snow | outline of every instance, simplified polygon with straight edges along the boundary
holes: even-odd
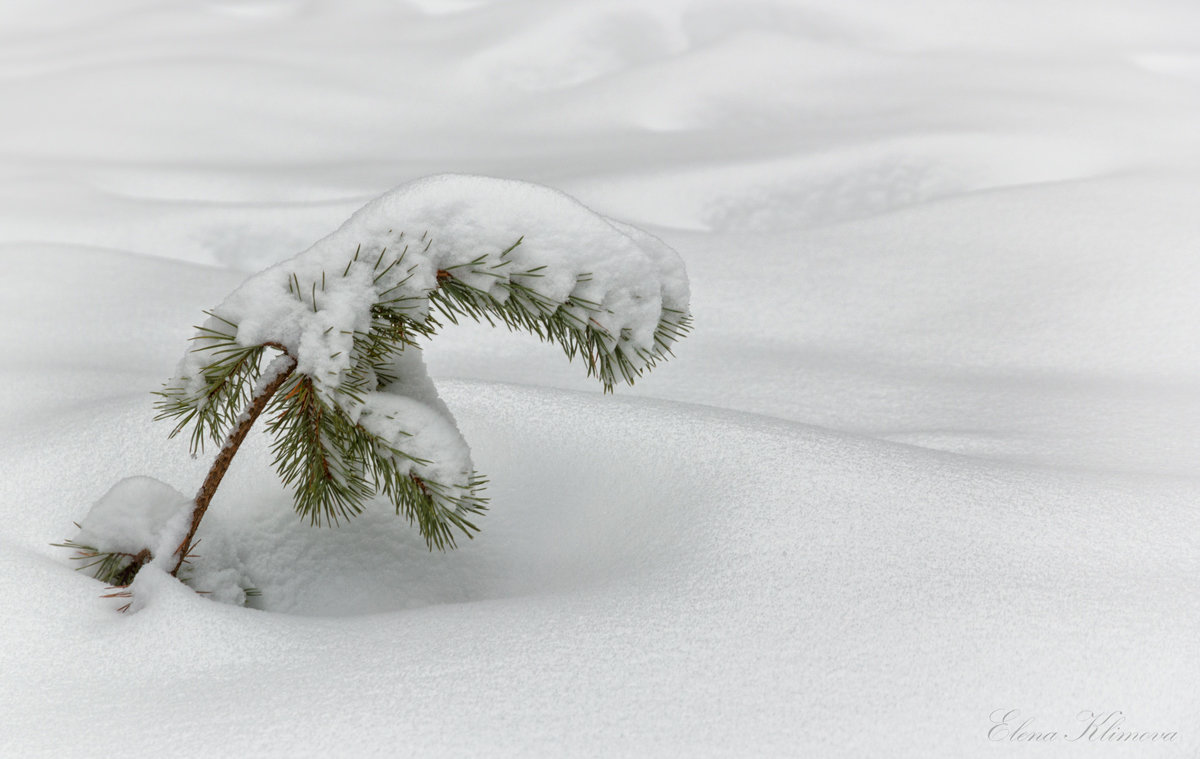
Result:
[[[397,462],[402,475],[414,471],[425,480],[433,482],[463,484],[469,482],[471,471],[469,448],[454,424],[446,422],[446,417],[433,408],[410,397],[390,392],[382,392],[369,395],[364,402],[359,421],[369,432],[384,440],[393,441],[411,460]],[[413,459],[430,464],[416,463]]]
[[[176,549],[183,541],[190,523],[192,499],[164,483],[149,477],[135,476],[120,480],[92,506],[80,523],[80,530],[73,538],[74,542],[94,549],[100,553],[124,553],[135,555],[146,548],[156,560],[170,560]]]
[[[1,756],[201,754],[207,756],[1024,756],[1187,756],[1195,754],[1200,610],[1200,339],[1198,9],[1189,3],[756,0],[402,2],[266,0],[172,3],[114,0],[0,6],[0,101],[15,118],[0,119],[0,442]],[[192,493],[210,465],[152,421],[152,400],[202,315],[249,277],[335,235],[355,212],[393,187],[442,173],[490,176],[560,189],[540,226],[590,208],[654,277],[669,281],[657,238],[686,262],[695,327],[672,360],[612,396],[537,339],[471,324],[447,328],[402,367],[407,394],[433,413],[452,414],[493,499],[476,539],[436,553],[384,502],[339,528],[313,529],[294,515],[261,430],[251,434],[204,518],[192,592],[152,566],[138,577],[138,611],[125,615],[55,547],[117,481],[144,476]],[[1178,731],[1169,743],[989,741],[996,710],[1017,709],[1040,730],[1078,735],[1080,712],[1122,711],[1127,730]],[[478,233],[489,252],[528,232],[499,212]],[[424,227],[449,208],[442,201],[403,211]]]

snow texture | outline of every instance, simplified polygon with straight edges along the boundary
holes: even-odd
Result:
[[[1200,213],[1200,5],[1172,0],[857,0],[419,0],[8,1],[0,14],[0,394],[0,756],[690,757],[1176,759],[1200,754]],[[193,591],[151,566],[137,579],[141,610],[120,616],[100,583],[72,570],[60,543],[117,480],[143,474],[192,493],[211,464],[152,421],[152,400],[201,314],[252,275],[307,249],[388,188],[439,172],[500,177],[559,188],[603,216],[628,220],[682,253],[696,326],[673,360],[611,396],[536,338],[471,324],[446,329],[421,352],[404,352],[406,396],[455,417],[492,499],[479,536],[438,554],[383,502],[334,530],[297,520],[260,429],[245,442],[200,527]],[[1173,741],[1076,740],[1086,711],[1122,713],[1126,732],[1176,732]],[[997,710],[1019,710],[1050,742],[992,740]],[[492,253],[535,225],[481,227]]]

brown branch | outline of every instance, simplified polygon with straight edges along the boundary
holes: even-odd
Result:
[[[285,351],[288,361],[285,369],[255,394],[237,425],[230,433],[212,465],[195,498],[190,528],[185,538],[176,550],[177,560],[171,574],[176,577],[191,548],[194,536],[215,492],[245,437],[272,397],[292,374],[296,366],[296,359]],[[281,345],[267,344],[271,347],[283,349]]]
[[[115,587],[124,587],[129,585],[132,581],[134,577],[144,564],[148,562],[152,557],[151,553],[149,549],[143,549],[136,554],[122,553],[117,554],[131,557],[131,563],[121,570],[114,578],[111,583]]]

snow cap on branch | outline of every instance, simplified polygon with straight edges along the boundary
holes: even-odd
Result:
[[[409,318],[424,322],[430,310],[428,295],[438,287],[440,271],[504,304],[510,298],[513,284],[529,290],[547,306],[561,307],[621,342],[630,361],[640,369],[648,362],[642,351],[655,351],[655,333],[666,309],[686,313],[689,294],[686,274],[678,255],[655,237],[600,216],[558,190],[523,182],[473,176],[439,175],[405,184],[368,203],[334,232],[294,258],[270,268],[241,285],[214,313],[239,325],[238,343],[246,346],[277,341],[298,359],[298,371],[312,376],[319,386],[340,384],[351,365],[351,332],[368,328],[372,303],[393,300]],[[192,365],[180,366],[180,375],[194,375],[195,362],[204,360],[193,355]]]

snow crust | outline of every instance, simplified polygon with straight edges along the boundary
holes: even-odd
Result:
[[[15,117],[0,122],[0,591],[0,756],[443,756],[1164,757],[1200,753],[1200,467],[1200,142],[1200,7],[1180,1],[722,0],[434,2],[263,0],[176,3],[0,2],[0,100]],[[388,187],[439,172],[496,176],[560,188],[602,216],[629,220],[685,255],[696,327],[673,361],[611,397],[535,339],[462,324],[396,365],[408,398],[455,417],[493,498],[480,535],[449,554],[432,553],[384,502],[337,529],[313,529],[295,518],[261,432],[251,433],[205,518],[193,570],[201,596],[151,566],[138,577],[139,612],[119,616],[99,583],[71,570],[59,543],[118,479],[144,474],[190,493],[210,465],[153,423],[150,393],[168,376],[199,315],[253,274],[307,249]],[[1174,742],[990,741],[991,714],[1015,708],[1042,730],[1079,733],[1081,711],[1120,710],[1132,730],[1179,731]]]

